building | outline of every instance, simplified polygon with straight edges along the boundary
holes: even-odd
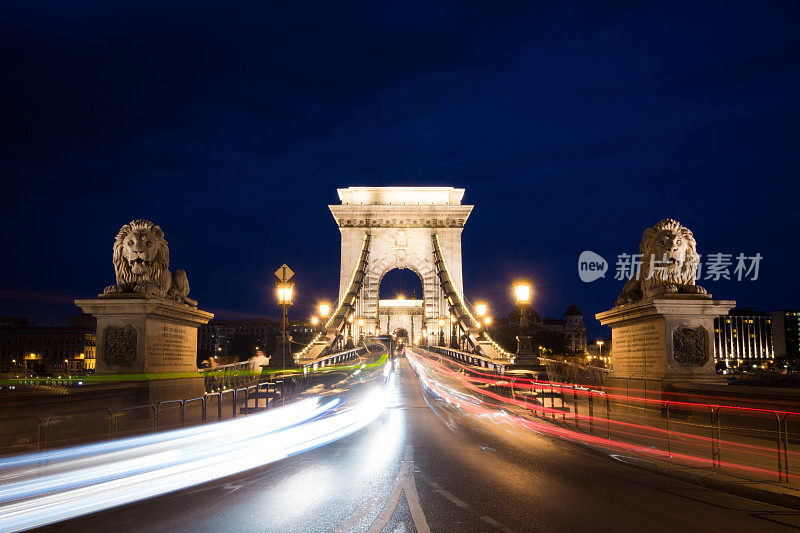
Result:
[[[786,359],[786,363],[795,362],[800,362],[800,351],[799,338],[798,334],[800,329],[800,311],[794,310],[782,310],[771,313],[774,354],[776,358]]]
[[[561,333],[567,336],[572,350],[579,353],[585,353],[587,349],[587,334],[582,313],[576,305],[570,305],[564,313],[561,319],[546,318],[541,320],[541,326],[543,329]]]
[[[201,354],[228,356],[232,340],[238,336],[251,336],[256,338],[267,354],[274,354],[281,332],[281,321],[266,319],[238,320],[221,320],[213,319],[207,324],[200,326],[198,333],[198,347]],[[315,328],[307,321],[297,321],[293,320],[288,323],[287,334],[292,340],[292,350],[297,351],[314,336]]]
[[[527,316],[531,332],[535,342],[542,342],[545,346],[553,344],[555,350],[564,349],[555,347],[564,344],[553,337],[560,335],[566,336],[567,349],[583,355],[587,350],[587,333],[582,313],[576,305],[570,305],[560,319],[552,318],[543,318],[533,309],[527,310]],[[501,318],[491,330],[500,338],[499,342],[512,352],[516,347],[516,339],[520,318],[520,312],[518,308],[512,311],[506,318]],[[510,338],[514,339],[513,344]]]
[[[772,319],[764,312],[749,308],[734,308],[727,314],[715,318],[714,325],[715,348],[714,352],[716,363],[724,363],[729,369],[744,365],[765,366],[773,361],[775,356],[773,345]]]
[[[95,330],[82,327],[73,327],[29,326],[27,319],[14,318],[13,325],[0,326],[0,368],[5,371],[29,371],[53,373],[82,373],[93,372],[95,368],[96,346]],[[8,320],[0,319],[1,324],[11,324]]]
[[[251,335],[256,337],[266,346],[274,346],[276,340],[280,334],[280,322],[267,319],[241,320],[221,320],[213,319],[206,324],[200,326],[198,334],[198,348],[209,354],[227,355],[233,338],[238,335]]]

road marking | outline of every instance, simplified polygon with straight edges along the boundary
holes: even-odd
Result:
[[[480,518],[488,524],[507,533],[512,533],[512,530],[505,526],[488,516],[484,515]]]
[[[380,500],[377,498],[373,498],[367,506],[353,516],[344,524],[337,529],[334,533],[343,533],[354,530],[356,526],[364,517],[368,515],[380,504]]]
[[[380,533],[388,524],[396,509],[403,492],[405,492],[406,497],[415,527],[419,533],[430,533],[430,528],[424,515],[417,491],[412,469],[413,465],[413,449],[411,445],[406,445],[403,462],[396,482],[390,494],[382,511],[368,529],[368,533]]]

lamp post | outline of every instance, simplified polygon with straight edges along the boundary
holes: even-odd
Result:
[[[478,319],[479,334],[479,338],[483,338],[483,325],[484,317],[486,316],[488,307],[486,303],[482,302],[478,302],[475,306],[475,314],[477,315]]]
[[[347,331],[348,329],[347,337],[345,341],[345,349],[354,348],[353,335],[353,329],[354,317],[352,313],[348,318]]]
[[[290,281],[294,274],[293,270],[285,263],[274,273],[277,279],[277,290],[278,304],[282,307],[281,337],[279,351],[282,357],[282,362],[285,364],[286,357],[290,351],[287,333],[288,317],[288,308],[292,303],[294,281]]]
[[[324,322],[328,317],[330,313],[330,303],[326,301],[321,301],[318,305],[319,316],[321,317],[321,321]]]
[[[602,361],[602,347],[604,343],[602,340],[597,340],[596,342],[597,346],[598,344],[599,356]]]
[[[441,318],[438,320],[439,330],[439,346],[444,347],[444,330],[445,320]]]
[[[292,303],[293,289],[294,281],[282,281],[277,284],[278,303],[282,309],[280,353],[284,360],[290,351],[287,333],[288,321],[288,308]]]
[[[450,348],[456,349],[460,346],[458,345],[457,330],[457,320],[454,314],[451,314],[450,317],[451,328],[450,335]]]
[[[527,314],[532,300],[533,289],[530,280],[525,279],[521,279],[514,282],[513,286],[516,303],[520,310],[520,316],[518,336],[517,358],[517,364],[534,365],[538,365],[539,361],[533,352],[532,337],[530,331],[530,326]]]
[[[311,319],[311,322],[314,332],[317,332],[317,328],[319,324],[319,319],[315,316],[314,315]]]

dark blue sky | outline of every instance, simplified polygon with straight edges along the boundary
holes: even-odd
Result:
[[[622,286],[612,275],[587,285],[577,278],[577,254],[588,248],[613,261],[617,253],[635,251],[644,228],[667,216],[677,218],[693,229],[701,252],[763,254],[759,281],[702,282],[715,296],[766,309],[800,306],[797,282],[798,131],[800,74],[796,2],[570,3],[369,2],[362,3],[100,2],[8,2],[0,10],[2,82],[0,233],[6,254],[0,265],[0,314],[28,314],[38,321],[59,321],[72,312],[69,300],[94,294],[113,281],[110,247],[118,227],[132,218],[149,218],[162,225],[171,247],[172,268],[185,268],[199,305],[229,317],[275,315],[272,272],[285,260],[297,271],[298,316],[307,316],[315,298],[334,298],[338,283],[339,233],[326,206],[337,201],[335,188],[356,185],[450,185],[466,188],[465,202],[477,205],[462,235],[467,296],[488,299],[498,315],[511,309],[509,281],[528,274],[537,285],[537,310],[556,317],[573,301],[589,316],[610,306]],[[603,333],[592,318],[590,335]]]

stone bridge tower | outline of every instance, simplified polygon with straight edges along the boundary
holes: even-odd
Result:
[[[422,279],[425,323],[430,334],[439,334],[438,318],[449,319],[448,307],[438,281],[431,235],[438,235],[444,258],[450,272],[455,290],[463,297],[461,233],[473,206],[460,204],[465,190],[451,187],[351,187],[337,190],[342,204],[329,206],[341,232],[341,264],[339,298],[345,292],[358,260],[365,234],[371,234],[367,273],[356,313],[365,320],[366,326],[370,332],[377,326],[380,281],[387,272],[396,268],[407,268],[415,272]]]

